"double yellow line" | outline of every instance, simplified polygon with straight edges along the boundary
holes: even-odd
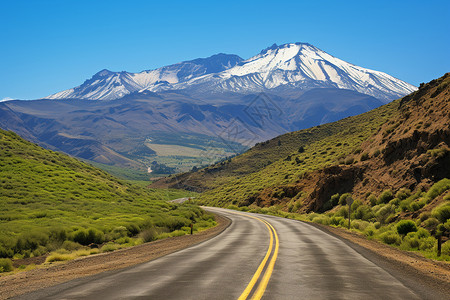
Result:
[[[270,240],[269,247],[265,256],[249,283],[244,291],[238,299],[239,300],[243,300],[247,299],[251,292],[252,292],[262,273],[265,270],[263,277],[262,277],[256,290],[250,300],[257,300],[261,299],[265,291],[273,271],[276,260],[278,255],[279,247],[279,239],[276,231],[272,225],[268,222],[264,220],[257,217],[245,214],[237,213],[237,214],[252,218],[257,220],[265,224],[269,231],[270,235]],[[274,245],[274,239],[275,241],[275,248]],[[273,251],[272,257],[270,257]]]

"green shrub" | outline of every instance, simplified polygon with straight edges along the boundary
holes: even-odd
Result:
[[[8,248],[6,248],[0,245],[0,258],[12,258],[14,255],[14,251],[12,249]]]
[[[375,206],[377,203],[377,197],[375,195],[371,194],[367,199],[369,202],[371,206]]]
[[[145,243],[153,241],[157,239],[158,233],[155,228],[150,228],[143,231],[139,234],[139,237],[142,238],[143,242]]]
[[[334,206],[338,205],[339,204],[339,200],[340,196],[338,192],[337,194],[332,195],[330,199],[331,204]]]
[[[395,197],[401,200],[403,200],[407,198],[411,195],[411,191],[410,190],[405,188],[402,188],[396,193]]]
[[[363,220],[368,221],[375,217],[373,213],[369,206],[365,205],[362,205],[358,207],[354,213],[354,218]]]
[[[446,241],[446,242],[442,244],[442,254],[445,255],[449,256],[450,254],[450,241]]]
[[[52,253],[46,258],[46,262],[50,262],[63,261],[72,260],[74,257],[75,256],[70,254]]]
[[[352,220],[351,223],[351,228],[353,228],[363,232],[369,225],[369,222],[358,220]]]
[[[417,231],[417,227],[415,223],[413,221],[409,220],[400,220],[402,221],[398,222],[396,227],[399,234],[404,236],[411,232],[413,232]]]
[[[432,237],[425,237],[427,238],[423,238],[420,240],[420,244],[419,249],[422,250],[428,250],[433,249],[436,244],[436,239]]]
[[[419,249],[420,245],[420,240],[416,237],[407,235],[403,240],[400,246],[400,248],[406,250]]]
[[[45,246],[49,240],[49,239],[48,235],[42,232],[37,231],[35,232],[26,232],[19,236],[16,242],[15,248],[17,252],[19,252],[25,250],[30,250],[32,251],[36,249],[40,246]]]
[[[73,251],[81,249],[83,246],[80,244],[79,243],[67,240],[68,241],[64,241],[61,247],[66,250],[71,251]]]
[[[395,207],[391,204],[387,204],[383,206],[382,206],[376,211],[375,216],[378,222],[382,223],[380,224],[388,223],[391,218],[392,218],[394,213],[395,213]]]
[[[342,205],[346,205],[347,203],[347,198],[351,197],[351,194],[349,193],[345,193],[341,195],[339,199],[339,204]]]
[[[391,245],[400,245],[401,241],[401,239],[399,235],[397,233],[388,231],[380,235],[380,239],[385,243]]]
[[[416,200],[410,204],[410,207],[412,211],[417,211],[425,206],[427,202],[427,199],[425,198],[421,198]]]
[[[332,216],[330,219],[330,225],[339,226],[343,226],[345,223],[345,219],[342,217],[336,216]]]
[[[423,222],[428,219],[431,215],[431,213],[429,212],[422,212],[419,216],[420,221]]]
[[[378,204],[387,203],[394,198],[392,191],[389,189],[384,191],[383,191],[378,200]]]
[[[324,215],[320,215],[315,217],[312,219],[312,222],[324,225],[329,225],[330,223],[329,217],[328,217]]]
[[[426,195],[428,198],[433,199],[440,195],[446,191],[450,189],[450,179],[446,178],[443,179],[435,183],[428,191]]]
[[[423,222],[423,226],[430,232],[434,232],[439,224],[440,224],[439,220],[433,217],[429,218]]]
[[[72,240],[82,245],[88,245],[92,243],[101,244],[104,240],[104,236],[103,232],[97,229],[93,228],[89,228],[88,230],[84,229],[79,229],[76,231],[72,233]]]
[[[0,273],[5,272],[9,272],[13,270],[13,268],[11,260],[7,258],[0,258]]]
[[[341,207],[335,214],[335,216],[341,217],[348,218],[348,208],[346,207]]]
[[[109,252],[114,251],[118,249],[119,249],[119,245],[118,245],[114,243],[108,243],[104,245],[100,248],[101,253],[102,252]]]
[[[363,233],[368,237],[372,237],[375,233],[376,230],[374,226],[372,225],[368,225],[370,226],[367,226]]]
[[[442,223],[445,223],[450,217],[450,202],[446,202],[448,203],[444,203],[432,210],[432,216],[437,219]]]

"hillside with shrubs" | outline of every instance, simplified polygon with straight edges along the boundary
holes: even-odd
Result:
[[[12,260],[30,258],[48,255],[47,261],[67,260],[86,255],[113,250],[171,236],[183,235],[190,232],[190,226],[193,222],[195,231],[213,226],[215,222],[212,215],[191,204],[176,204],[165,201],[185,196],[185,192],[173,190],[160,190],[143,188],[118,179],[90,165],[86,164],[64,154],[44,149],[23,139],[13,132],[0,130],[0,272],[10,271],[12,267]]]
[[[351,228],[367,236],[404,249],[421,251],[429,256],[435,257],[437,250],[437,239],[443,239],[441,258],[450,259],[450,243],[448,239],[450,227],[450,73],[421,86],[418,91],[364,114],[308,129],[290,133],[256,145],[244,154],[197,171],[167,178],[155,184],[161,186],[182,187],[203,192],[198,201],[203,204],[284,215],[334,226],[345,226],[348,215],[347,201],[351,198],[354,202],[351,206]]]

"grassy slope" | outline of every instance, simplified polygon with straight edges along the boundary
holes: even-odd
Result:
[[[92,238],[91,241],[103,242],[120,237],[133,236],[144,230],[153,229],[158,233],[170,232],[189,225],[194,218],[201,223],[202,212],[196,208],[166,203],[165,200],[182,197],[186,194],[180,191],[147,189],[121,181],[101,170],[81,162],[64,154],[50,151],[24,140],[14,133],[0,130],[0,256],[11,256],[11,251],[24,256],[41,254],[59,247],[64,240],[76,240],[74,236],[76,231],[83,228],[92,228],[99,238]]]

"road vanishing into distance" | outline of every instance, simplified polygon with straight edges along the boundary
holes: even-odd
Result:
[[[232,220],[230,226],[216,237],[185,249],[151,261],[121,270],[103,273],[65,283],[18,297],[17,299],[203,299],[435,299],[443,299],[418,281],[402,273],[386,262],[380,261],[360,249],[311,225],[293,220],[270,216],[245,213],[216,208],[206,208]]]

